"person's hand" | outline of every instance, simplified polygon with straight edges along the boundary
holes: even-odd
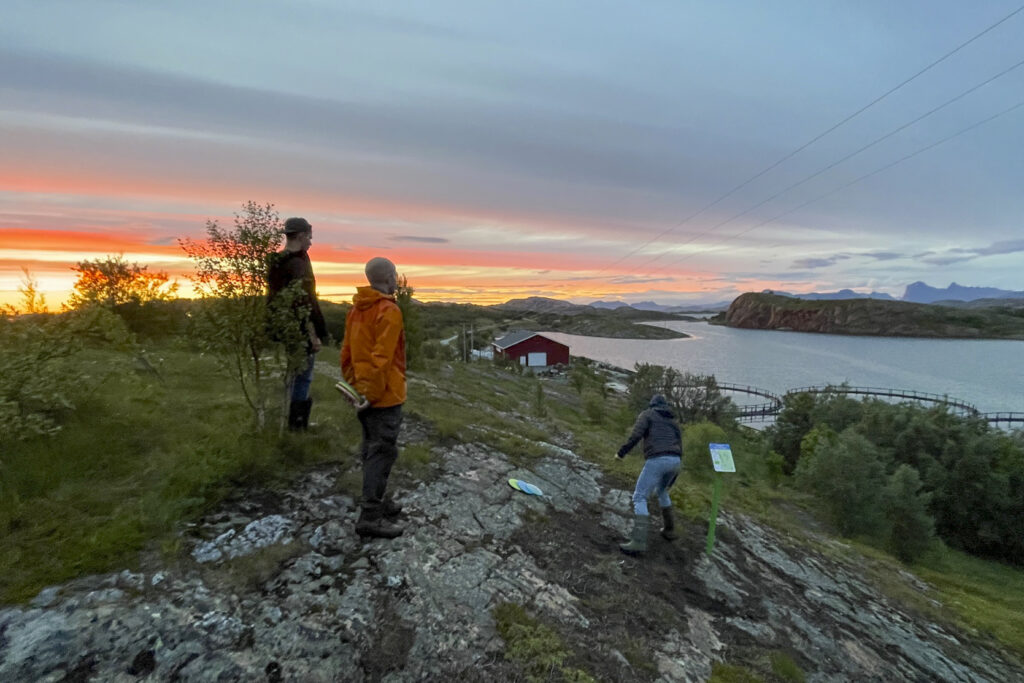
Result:
[[[314,334],[311,338],[311,345],[313,353],[318,353],[322,348],[322,343],[320,339]]]

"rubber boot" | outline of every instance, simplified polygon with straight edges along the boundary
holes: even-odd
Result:
[[[299,431],[303,429],[303,421],[304,401],[291,401],[289,406],[288,423],[288,427],[289,431]]]
[[[301,401],[299,421],[301,430],[305,431],[311,426],[310,421],[310,416],[313,400],[310,398],[303,401]]]
[[[675,530],[675,525],[672,506],[661,508],[663,523],[663,527],[660,534],[667,540],[671,541],[677,539],[678,536]]]
[[[649,515],[644,515],[634,514],[634,523],[629,542],[620,545],[620,549],[625,553],[631,555],[637,555],[643,553],[647,550],[647,537],[649,525]]]
[[[378,508],[373,510],[368,510],[364,508],[361,512],[359,520],[357,521],[355,529],[357,534],[361,537],[392,539],[402,535],[403,531],[402,527],[394,524],[384,518],[382,508]]]
[[[403,509],[403,506],[392,499],[388,498],[383,501],[382,508],[383,517],[392,519],[398,517],[401,513]]]

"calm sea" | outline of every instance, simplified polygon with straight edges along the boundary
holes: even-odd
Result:
[[[696,322],[669,322],[650,323],[683,332],[692,338],[662,341],[613,339],[544,332],[546,336],[569,345],[573,354],[631,369],[637,361],[667,366],[697,374],[713,374],[721,382],[751,385],[777,393],[802,386],[847,383],[853,386],[899,388],[946,395],[970,402],[983,412],[1024,411],[1024,341],[982,340],[946,340],[868,337],[737,329]],[[760,398],[736,396],[737,403],[759,403]]]

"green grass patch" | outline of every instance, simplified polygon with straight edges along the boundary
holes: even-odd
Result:
[[[961,624],[974,632],[989,635],[1013,649],[1019,657],[1024,658],[1024,569],[1009,566],[973,557],[951,549],[943,549],[928,557],[927,561],[913,567],[915,573],[935,587],[943,604],[956,613]]]
[[[584,671],[565,664],[572,654],[556,631],[528,615],[524,608],[513,603],[501,603],[492,610],[498,632],[506,643],[505,658],[519,666],[529,682],[536,682],[556,680],[580,683],[593,683],[594,679]]]
[[[429,444],[418,443],[408,445],[402,448],[395,466],[395,471],[405,475],[416,481],[426,481],[434,478],[434,473],[431,467],[434,458]]]
[[[236,487],[273,482],[318,461],[336,459],[344,443],[360,433],[353,414],[331,399],[313,407],[317,429],[304,435],[278,434],[276,415],[271,429],[261,433],[253,430],[251,413],[235,386],[218,372],[213,359],[166,346],[150,354],[159,361],[159,374],[126,372],[115,375],[75,402],[78,407],[55,436],[5,443],[0,524],[0,602],[18,602],[30,598],[43,587],[87,573],[107,571],[117,567],[134,566],[140,549],[153,540],[166,549],[178,548],[173,537],[181,521],[196,517]],[[96,351],[86,362],[115,364],[123,359],[121,353]],[[333,396],[329,380],[318,377],[313,396]]]
[[[769,655],[770,664],[772,673],[780,679],[794,683],[805,683],[805,674],[792,658],[786,652],[776,651]]]
[[[764,683],[764,679],[745,667],[718,662],[712,664],[712,672],[707,683]]]

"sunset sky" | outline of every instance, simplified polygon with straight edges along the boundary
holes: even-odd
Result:
[[[747,290],[878,291],[898,295],[914,280],[1024,290],[1024,21],[1018,0],[975,3],[947,0],[627,2],[340,2],[336,0],[177,1],[173,2],[4,0],[0,34],[0,302],[14,302],[26,267],[54,307],[68,295],[76,261],[116,254],[178,277],[186,294],[191,267],[176,239],[201,238],[208,218],[227,225],[246,200],[274,204],[281,216],[304,215],[314,226],[313,259],[321,295],[336,302],[350,297],[368,257],[391,257],[422,299],[494,303],[531,294],[588,302],[599,299],[672,303],[726,301]]]

